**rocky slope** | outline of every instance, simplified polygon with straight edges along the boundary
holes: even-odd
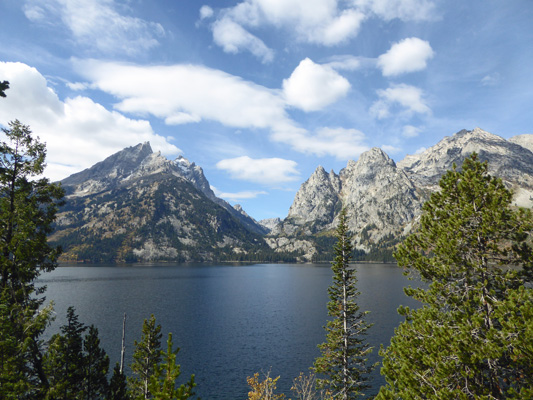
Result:
[[[421,207],[432,191],[437,190],[440,177],[455,164],[460,167],[465,157],[475,151],[481,159],[489,161],[489,172],[501,178],[514,193],[515,204],[526,207],[533,207],[533,153],[529,148],[533,142],[533,135],[521,135],[508,140],[476,128],[471,131],[463,130],[443,140],[420,154],[408,156],[397,164],[380,149],[375,148],[361,155],[358,161],[349,161],[347,166],[337,175],[332,171],[328,174],[322,167],[318,168],[299,190],[286,218],[267,236],[267,243],[276,251],[300,251],[302,260],[316,260],[318,254],[323,254],[332,243],[324,238],[330,237],[337,223],[336,219],[341,208],[346,206],[348,213],[348,223],[361,258],[381,260],[391,259],[391,253],[398,241],[411,230],[421,212]]]
[[[110,262],[167,260],[192,261],[234,259],[251,251],[255,253],[267,248],[261,235],[266,230],[243,212],[235,209],[214,195],[201,168],[181,157],[174,161],[169,161],[159,153],[153,153],[148,142],[122,150],[90,168],[67,178],[61,182],[66,192],[66,203],[58,215],[56,231],[50,240],[63,246],[64,252],[63,259],[71,261],[106,261]]]
[[[500,177],[513,192],[516,205],[533,207],[533,135],[519,135],[508,140],[476,128],[470,131],[462,130],[417,155],[411,155],[396,163],[380,149],[374,148],[361,155],[357,161],[350,161],[338,174],[333,171],[327,172],[320,166],[301,186],[284,220],[275,219],[256,222],[238,205],[232,206],[215,196],[200,167],[182,157],[172,161],[152,151],[148,143],[125,149],[88,169],[61,181],[67,193],[66,205],[62,208],[57,221],[57,230],[50,239],[65,249],[64,259],[74,261],[194,261],[217,260],[282,261],[330,261],[335,240],[333,236],[339,212],[344,206],[348,212],[348,224],[354,238],[357,259],[383,261],[392,260],[392,252],[397,244],[416,224],[423,204],[438,187],[439,178],[455,164],[460,167],[465,157],[475,151],[481,159],[489,161],[489,173]]]

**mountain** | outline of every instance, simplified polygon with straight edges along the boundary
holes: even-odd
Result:
[[[421,212],[421,207],[433,191],[437,190],[440,177],[455,164],[460,167],[464,159],[474,151],[478,153],[481,160],[489,162],[489,173],[502,178],[507,187],[513,191],[515,204],[526,207],[533,207],[533,135],[521,135],[507,140],[478,128],[470,131],[463,130],[443,140],[419,154],[408,156],[397,164],[380,149],[374,148],[362,154],[358,161],[349,161],[346,167],[337,175],[332,171],[328,174],[322,167],[318,167],[308,180],[301,185],[287,216],[266,238],[268,244],[275,252],[299,251],[301,260],[318,260],[330,258],[331,237],[340,211],[344,206],[348,213],[348,225],[354,236],[354,243],[357,250],[356,259],[392,260],[392,252],[397,243],[411,231]]]
[[[182,157],[170,162],[159,153],[154,153],[148,142],[122,150],[89,168],[60,181],[66,193],[66,203],[60,210],[56,224],[56,230],[49,240],[64,248],[63,261],[121,262],[126,261],[200,261],[244,258],[249,252],[256,253],[268,249],[262,237],[265,229],[242,211],[238,211],[214,195],[201,168]]]
[[[210,261],[233,260],[264,261],[331,261],[338,215],[343,207],[347,209],[349,230],[353,233],[356,260],[393,261],[392,253],[399,242],[416,226],[423,204],[438,187],[439,178],[455,164],[460,167],[465,157],[476,151],[481,159],[488,161],[490,173],[501,178],[507,187],[513,191],[515,204],[531,208],[533,204],[533,135],[519,135],[508,140],[480,129],[458,131],[417,155],[409,155],[396,164],[382,149],[374,148],[362,154],[357,161],[351,160],[338,174],[333,171],[328,172],[321,166],[301,185],[285,219],[270,219],[257,222],[238,205],[232,206],[214,194],[201,168],[183,157],[171,161],[152,150],[148,142],[124,149],[90,168],[69,177],[61,182],[66,192],[66,203],[61,209],[56,223],[57,228],[50,240],[64,248],[63,260],[120,262],[125,261]]]

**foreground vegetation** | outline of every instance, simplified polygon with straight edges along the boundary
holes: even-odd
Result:
[[[458,171],[455,167],[442,178],[439,191],[426,203],[419,228],[399,246],[395,256],[400,266],[415,272],[430,285],[425,289],[407,288],[406,293],[424,304],[419,310],[398,309],[406,319],[397,329],[389,347],[380,349],[383,359],[381,372],[388,382],[377,395],[377,399],[518,399],[533,398],[533,258],[531,239],[533,223],[532,211],[512,208],[511,195],[499,179],[487,175],[487,164],[479,162],[475,153]],[[48,342],[41,339],[52,318],[52,305],[45,305],[44,288],[37,289],[33,283],[39,275],[56,267],[60,249],[50,245],[47,240],[63,195],[61,187],[39,177],[45,168],[46,146],[32,137],[30,128],[15,120],[3,131],[7,140],[0,145],[0,399],[186,399],[194,396],[194,376],[179,386],[180,368],[176,361],[177,353],[169,333],[166,351],[161,349],[161,328],[152,317],[144,321],[141,339],[135,342],[131,377],[125,378],[122,366],[117,365],[110,375],[108,357],[101,347],[97,328],[80,323],[73,307],[68,310],[67,323]],[[340,215],[333,266],[333,282],[329,289],[328,313],[332,317],[326,328],[326,342],[319,346],[321,354],[313,367],[314,374],[302,375],[295,379],[293,389],[298,399],[352,399],[363,395],[372,366],[366,363],[370,349],[364,339],[370,328],[357,304],[356,276],[348,264],[352,255],[351,241],[346,226],[347,213]],[[282,399],[284,395],[275,393],[277,378],[271,378],[268,374],[260,379],[259,373],[247,379],[250,387],[249,399]]]

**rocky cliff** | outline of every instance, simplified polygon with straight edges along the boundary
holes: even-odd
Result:
[[[472,131],[463,130],[443,140],[419,154],[408,156],[397,164],[380,149],[374,148],[361,155],[358,161],[349,161],[346,167],[337,175],[332,171],[328,174],[322,167],[318,168],[300,188],[286,218],[271,232],[266,242],[276,251],[300,250],[302,260],[316,260],[317,256],[326,252],[332,243],[324,238],[332,235],[340,209],[344,207],[348,210],[348,222],[360,259],[390,260],[394,247],[412,228],[421,212],[421,207],[433,191],[438,189],[439,178],[455,164],[460,167],[465,157],[476,151],[480,158],[489,162],[489,172],[501,178],[514,195],[515,204],[526,207],[533,207],[533,155],[532,151],[533,135],[521,135],[508,140],[475,127]]]

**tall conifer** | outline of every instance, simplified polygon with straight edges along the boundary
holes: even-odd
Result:
[[[336,232],[337,242],[334,249],[336,257],[332,263],[333,283],[328,290],[330,300],[327,305],[328,313],[333,319],[327,323],[326,330],[327,334],[325,343],[319,345],[322,355],[315,360],[314,370],[319,376],[316,386],[320,389],[324,388],[332,399],[353,399],[361,395],[363,390],[368,387],[369,374],[373,367],[368,365],[367,357],[372,350],[364,340],[364,336],[371,325],[365,322],[364,318],[367,312],[361,311],[356,301],[359,292],[356,287],[357,281],[354,270],[349,265],[353,250],[346,222],[346,210],[342,210],[339,217],[339,222]]]
[[[135,400],[151,399],[152,395],[149,389],[149,384],[151,376],[156,372],[156,368],[161,359],[161,325],[157,324],[153,313],[149,320],[144,320],[140,342],[135,341],[134,344],[135,349],[133,355],[133,361],[131,368],[133,375],[128,381],[130,392]]]
[[[40,296],[45,288],[35,289],[34,281],[42,271],[54,270],[60,249],[49,246],[47,236],[51,231],[57,210],[57,205],[64,194],[59,185],[52,184],[45,178],[37,178],[44,172],[46,153],[45,145],[33,137],[30,128],[16,120],[9,123],[9,129],[2,129],[6,139],[0,143],[0,397],[22,399],[26,398],[37,399],[43,397],[48,387],[48,381],[42,365],[42,335],[51,318],[51,307],[43,307],[44,298]],[[1,92],[8,88],[7,82],[2,82]]]

